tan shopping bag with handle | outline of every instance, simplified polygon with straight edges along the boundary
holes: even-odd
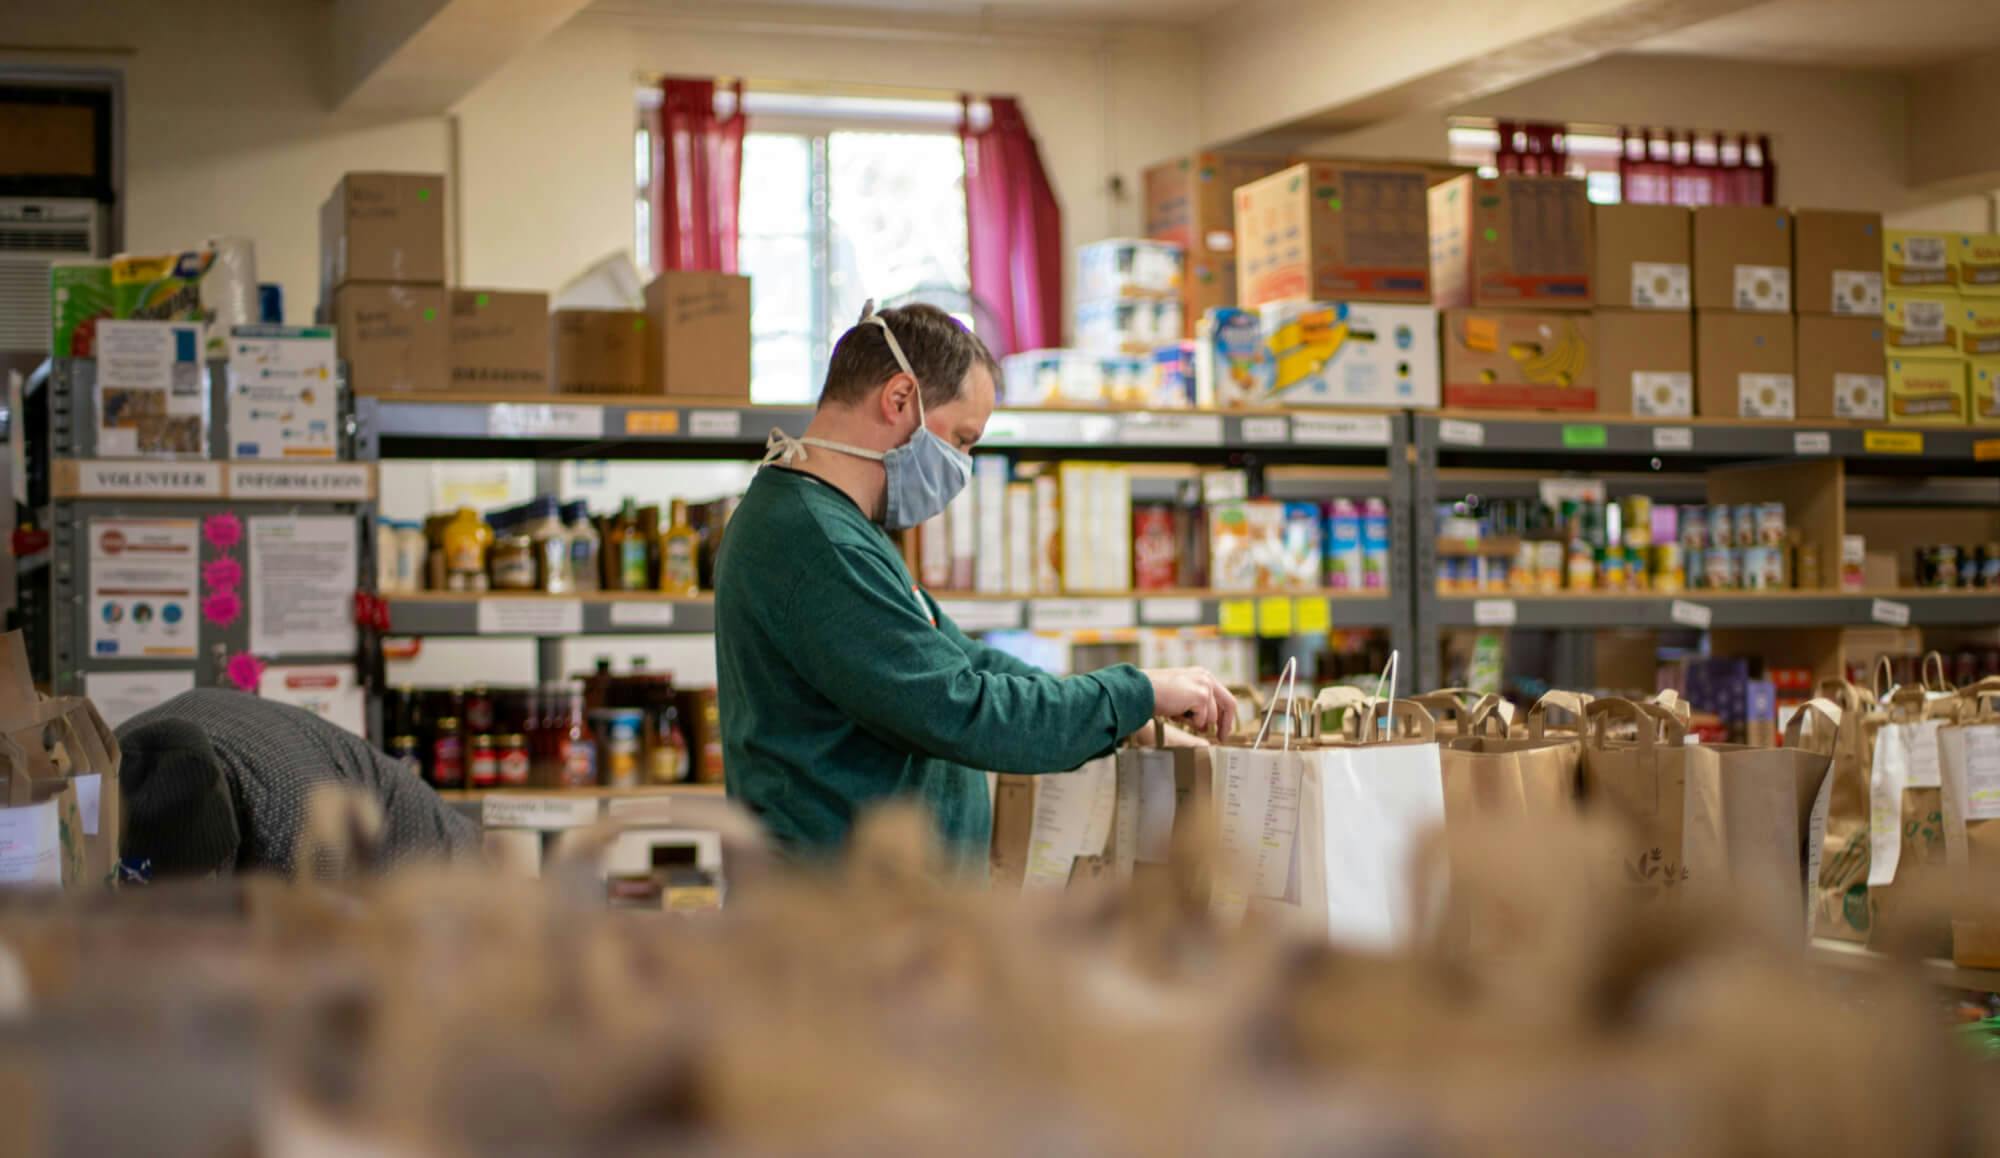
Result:
[[[1164,722],[1158,722],[1155,745],[1127,744],[1116,756],[1116,809],[1108,855],[1116,878],[1123,883],[1167,874],[1175,859],[1199,852],[1195,834],[1211,807],[1213,759],[1211,746],[1174,747],[1164,744]],[[1198,881],[1195,887],[1205,894],[1205,885]]]
[[[1843,680],[1828,680],[1820,684],[1818,694],[1842,710],[1831,755],[1829,805],[1818,876],[1813,926],[1815,935],[1865,944],[1872,924],[1868,885],[1871,845],[1871,776],[1872,745],[1866,737],[1867,719],[1878,707],[1872,690]]]
[[[1716,751],[1685,744],[1685,730],[1672,715],[1621,699],[1597,699],[1588,706],[1589,727],[1582,744],[1581,779],[1584,811],[1608,815],[1623,823],[1629,831],[1628,852],[1621,858],[1626,883],[1653,896],[1670,896],[1699,877],[1705,882],[1724,874],[1721,804]],[[1615,739],[1613,725],[1630,726],[1632,740]]]
[[[1237,736],[1213,748],[1213,792],[1217,845],[1217,869],[1211,896],[1211,912],[1226,924],[1238,921],[1254,911],[1287,923],[1295,921],[1301,901],[1297,852],[1303,747],[1314,722],[1310,708],[1289,691],[1296,688],[1296,660],[1288,663],[1252,737]]]
[[[1952,959],[1960,965],[1977,968],[2000,968],[2000,678],[1990,678],[1963,691],[1957,722],[1941,727],[1938,734],[1942,807],[1948,864],[1952,873]]]
[[[1831,773],[1843,712],[1832,700],[1814,699],[1788,720],[1783,747],[1719,744],[1698,746],[1718,757],[1713,765],[1703,762],[1692,767],[1692,776],[1717,776],[1722,838],[1719,858],[1724,870],[1714,881],[1787,934],[1812,936],[1817,920],[1816,889],[1833,786]]]
[[[1922,686],[1878,691],[1888,667],[1885,659],[1877,668],[1878,694],[1882,695],[1881,711],[1864,718],[1864,738],[1871,749],[1870,770],[1871,857],[1870,864],[1871,942],[1941,957],[1951,954],[1951,938],[1947,903],[1948,875],[1938,742],[1939,729],[1957,718],[1960,701],[1945,680],[1942,658],[1935,650],[1924,657]]]
[[[1465,733],[1441,745],[1441,760],[1447,824],[1457,825],[1480,818],[1504,816],[1570,814],[1577,810],[1582,738],[1553,732],[1512,738],[1495,699],[1473,709]],[[1539,730],[1545,726],[1545,714],[1531,711],[1529,727]]]

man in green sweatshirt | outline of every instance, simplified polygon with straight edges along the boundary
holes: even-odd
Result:
[[[916,526],[941,512],[970,477],[970,455],[994,409],[998,367],[981,341],[943,311],[917,304],[876,314],[873,304],[835,346],[818,409],[803,439],[773,431],[770,452],[732,518],[717,565],[716,600],[719,701],[728,792],[761,817],[781,846],[803,858],[838,850],[864,807],[893,798],[922,800],[949,852],[967,873],[984,874],[992,819],[984,772],[1063,773],[1107,752],[1158,716],[1224,735],[1234,726],[1235,699],[1201,668],[1142,670],[1126,665],[1060,678],[966,637],[911,578],[892,533]]]

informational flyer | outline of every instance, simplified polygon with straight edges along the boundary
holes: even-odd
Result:
[[[135,716],[195,687],[195,675],[192,669],[133,672],[91,672],[85,674],[85,694],[94,702],[107,724],[115,729]]]
[[[89,521],[90,562],[88,584],[91,654],[103,658],[186,658],[196,656],[199,633],[196,597],[198,577],[198,521],[193,519],[134,519],[102,518]]]
[[[51,800],[31,806],[0,809],[0,883],[12,885],[26,884],[52,886],[62,884],[60,821],[57,803]]]
[[[97,327],[97,458],[163,457],[206,458],[207,452],[206,368],[202,360],[202,327],[195,323],[100,320]]]
[[[358,583],[358,523],[353,516],[260,516],[249,519],[250,651],[261,656],[292,654],[325,655],[351,654],[358,648],[353,602]]]
[[[228,433],[233,459],[333,460],[337,455],[338,410],[335,343],[332,329],[320,327],[247,326],[231,330],[228,376]]]
[[[266,667],[260,679],[259,695],[269,701],[286,704],[309,711],[357,735],[366,735],[364,694],[352,665],[329,664]]]
[[[358,584],[358,542],[355,517],[344,514],[257,516],[250,521],[250,650],[261,656],[340,656],[354,652],[354,589]]]

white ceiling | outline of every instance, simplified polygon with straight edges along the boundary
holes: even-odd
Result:
[[[1852,68],[1902,70],[1971,55],[2000,45],[2000,0],[1776,0],[1684,28],[1635,46],[1632,51],[1824,65]]]

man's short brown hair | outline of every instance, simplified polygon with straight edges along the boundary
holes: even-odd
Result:
[[[880,311],[878,315],[888,323],[921,386],[924,406],[930,408],[945,405],[962,395],[966,379],[975,365],[984,366],[998,383],[1001,370],[981,340],[948,313],[931,305],[914,304]],[[901,370],[880,327],[868,321],[850,328],[838,341],[832,353],[820,402],[857,403]]]

